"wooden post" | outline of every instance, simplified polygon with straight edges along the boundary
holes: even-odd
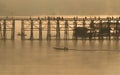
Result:
[[[6,40],[7,35],[6,37],[7,33],[6,35],[6,19],[4,19],[4,21],[3,26],[4,24],[3,29],[3,40]]]
[[[25,40],[25,36],[24,27],[24,19],[22,19],[21,22],[21,40]]]
[[[83,32],[86,24],[86,21],[84,17],[83,20]],[[85,33],[82,37],[82,41],[84,39],[86,39]]]
[[[65,27],[64,38],[66,41],[68,38],[68,20],[65,20]]]
[[[56,28],[56,40],[60,40],[60,26],[59,21],[59,17],[57,17],[57,21]]]
[[[90,30],[89,39],[91,40],[94,34],[94,39],[95,39],[94,26],[94,20],[91,20],[90,26]]]
[[[111,38],[111,34],[110,29],[111,31],[111,25],[110,27],[111,23],[111,19],[109,18],[108,17],[108,21],[107,24],[108,22],[108,27],[109,31],[108,35],[109,41]]]
[[[73,40],[77,40],[77,37],[75,33],[75,29],[77,28],[77,20],[74,16],[74,23],[73,21],[74,26],[73,33]]]
[[[116,34],[114,35],[116,35],[116,39],[120,38],[119,37],[119,32],[120,34],[119,29],[119,20],[117,20],[115,30],[116,30]]]
[[[12,23],[12,29],[11,36],[11,40],[14,40],[15,38],[15,20],[13,18]]]
[[[0,39],[2,39],[2,27],[0,22]]]
[[[42,40],[42,20],[39,20],[39,40]]]
[[[51,26],[50,21],[50,17],[48,17],[47,21],[48,19],[47,31],[47,40],[51,40],[51,28],[50,24]]]
[[[30,40],[33,40],[33,21],[30,17],[31,27],[30,36]]]
[[[99,23],[99,35],[98,33],[99,37],[99,41],[101,39],[103,39],[103,35],[101,35],[102,28],[103,28],[102,24],[102,20],[100,20]]]

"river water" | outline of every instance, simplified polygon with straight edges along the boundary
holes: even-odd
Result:
[[[33,40],[35,41],[24,40],[26,41],[17,40],[13,41],[9,40],[6,41],[0,40],[0,75],[120,75],[120,41],[114,40],[91,40],[81,40],[75,41],[71,40],[67,41],[67,45],[71,50],[66,51],[64,50],[56,50],[52,47],[61,47],[59,48],[66,46],[66,44],[64,40],[58,41],[54,40],[48,41],[42,40],[44,41]]]

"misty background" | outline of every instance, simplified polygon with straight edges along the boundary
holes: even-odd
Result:
[[[119,15],[120,9],[120,0],[0,0],[0,16],[29,16],[46,15]]]

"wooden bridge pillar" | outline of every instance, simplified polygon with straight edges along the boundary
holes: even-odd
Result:
[[[7,36],[6,31],[6,19],[4,19],[3,26],[3,40],[6,40]]]
[[[11,32],[12,30],[11,35],[11,40],[14,40],[15,38],[15,20],[13,18],[12,23],[12,28]]]
[[[74,27],[73,32],[73,40],[77,40],[77,37],[75,35],[75,30],[77,27],[77,20],[78,19],[74,18],[74,22],[73,23]]]
[[[21,20],[21,40],[25,40],[25,36],[24,25],[24,20]]]
[[[47,29],[47,40],[51,40],[51,26],[50,21],[50,17],[48,17],[47,20],[48,20]]]
[[[83,25],[83,28],[85,28],[86,23],[86,19],[84,17],[82,21]],[[87,38],[86,37],[86,36],[82,36],[82,40]]]
[[[90,28],[94,28],[94,20],[91,20],[90,27]]]
[[[82,21],[83,21],[83,26],[84,28],[86,24],[85,20],[86,21],[84,17]]]
[[[99,32],[98,37],[99,35],[99,40],[102,39],[103,39],[103,34],[102,36],[100,31],[102,31],[103,25],[102,27],[103,24],[101,19],[99,22]]]
[[[42,40],[42,20],[39,20],[39,40]]]
[[[119,39],[119,32],[120,34],[119,26],[120,24],[118,19],[116,22],[116,28],[115,26],[116,34],[115,32],[116,38],[117,39]]]
[[[57,21],[56,28],[56,40],[60,40],[60,26],[59,21],[59,17],[57,17]]]
[[[33,40],[33,24],[34,26],[33,21],[30,17],[31,26],[30,35],[30,40]]]
[[[4,38],[2,36],[2,27],[0,22],[0,39]]]
[[[92,39],[93,36],[95,40],[95,32],[94,28],[95,30],[94,25],[94,20],[91,20],[90,26],[90,30],[89,39]]]
[[[68,38],[69,33],[68,32],[68,20],[65,20],[65,30],[64,35],[64,39],[67,40]]]
[[[111,19],[109,18],[108,17],[108,22],[107,23],[109,31],[108,35],[109,41],[111,38],[111,34],[110,29],[111,31],[111,25],[110,27],[111,23]]]

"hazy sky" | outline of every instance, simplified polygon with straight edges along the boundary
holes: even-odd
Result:
[[[115,15],[119,15],[120,13],[120,0],[0,0],[0,16],[22,16],[20,15],[25,16],[31,16],[35,15],[33,16],[42,15],[97,15],[101,14],[102,15],[107,15],[105,14],[110,15],[110,14]]]

